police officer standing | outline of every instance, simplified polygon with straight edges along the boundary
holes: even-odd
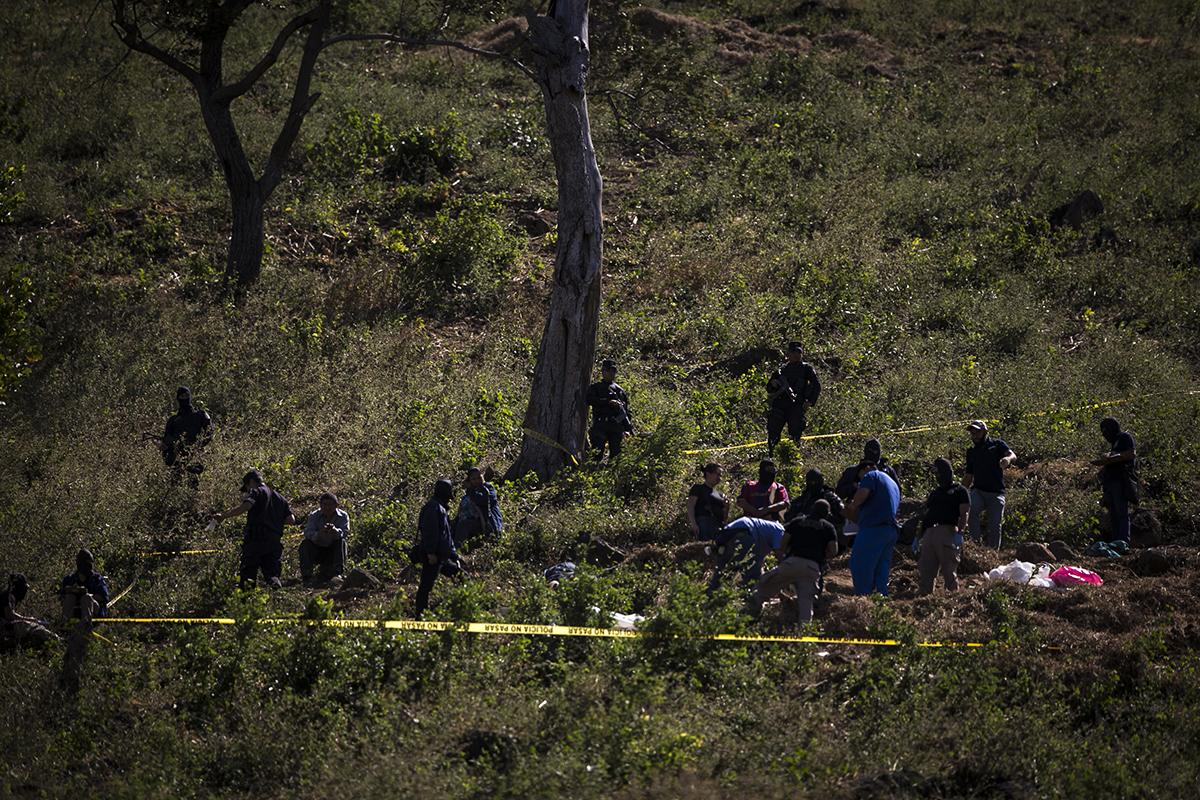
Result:
[[[787,345],[787,361],[771,375],[767,387],[770,406],[767,419],[768,455],[773,455],[773,451],[780,438],[785,424],[790,438],[798,444],[806,427],[806,409],[816,404],[821,388],[821,384],[812,366],[803,360],[803,349],[800,342],[792,341]]]
[[[589,387],[585,400],[592,410],[592,423],[589,433],[590,442],[598,460],[603,457],[606,443],[611,459],[616,459],[620,453],[624,437],[632,433],[633,429],[627,393],[615,382],[617,367],[612,359],[605,359],[601,366],[601,380]]]
[[[189,484],[193,489],[198,488],[200,474],[205,468],[199,460],[200,451],[212,440],[212,423],[209,414],[193,405],[191,390],[187,387],[178,387],[176,396],[179,411],[170,417],[161,440],[161,450],[164,463],[173,469],[173,477],[177,480],[185,471],[188,475]]]

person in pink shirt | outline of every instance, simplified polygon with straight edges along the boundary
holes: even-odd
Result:
[[[789,505],[790,500],[786,487],[776,481],[776,466],[772,460],[763,460],[759,466],[758,480],[745,482],[737,500],[739,507],[747,517],[781,521]]]

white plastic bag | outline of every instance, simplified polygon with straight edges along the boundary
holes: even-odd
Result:
[[[1027,584],[1034,573],[1035,567],[1034,563],[1015,560],[1007,564],[990,570],[986,576],[991,580],[1002,580],[1022,584]]]
[[[1055,582],[1049,578],[1053,569],[1052,565],[1046,564],[1042,564],[1038,567],[1037,571],[1029,581],[1029,585],[1041,588],[1056,588]]]
[[[621,630],[635,630],[637,622],[644,620],[644,616],[636,614],[624,614],[613,612],[611,615],[614,623],[614,627]]]

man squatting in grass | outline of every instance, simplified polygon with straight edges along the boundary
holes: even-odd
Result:
[[[951,463],[947,459],[939,458],[933,464],[939,485],[927,496],[919,556],[919,589],[921,596],[932,593],[937,573],[942,573],[945,588],[949,593],[958,589],[957,570],[961,555],[963,535],[970,509],[970,500],[966,489],[955,480]]]
[[[891,559],[899,531],[896,516],[899,508],[900,494],[897,484],[886,474],[876,469],[876,462],[865,460],[860,463],[858,489],[844,510],[846,519],[857,523],[859,528],[851,554],[849,563],[855,594],[866,595],[874,591],[887,597]]]
[[[762,605],[789,585],[795,586],[799,622],[803,624],[811,622],[820,579],[827,561],[838,553],[837,531],[829,520],[830,508],[827,500],[819,499],[814,502],[809,515],[795,518],[787,523],[782,548],[785,555],[778,565],[763,576],[754,595],[751,610],[756,617],[761,611]]]
[[[747,588],[751,586],[761,577],[763,564],[767,555],[773,553],[781,559],[784,528],[782,523],[776,521],[749,517],[740,517],[722,528],[716,538],[717,562],[707,590],[711,594],[719,588],[723,573],[729,569],[742,569],[742,579]]]
[[[987,546],[997,550],[1001,547],[1002,525],[1006,501],[1003,471],[1015,461],[1016,455],[1004,441],[990,437],[986,423],[981,420],[975,420],[966,425],[974,445],[966,452],[966,466],[963,484],[969,491],[971,508],[968,527],[971,538],[978,541],[981,537],[981,514],[987,514],[987,533],[984,541]]]
[[[327,492],[321,495],[318,502],[319,507],[307,516],[302,539],[299,549],[299,560],[302,579],[307,583],[318,581],[327,582],[342,574],[345,568],[347,540],[350,526],[349,514],[339,506],[337,498],[334,494]]]
[[[260,569],[270,588],[281,588],[282,539],[284,526],[295,523],[295,518],[287,500],[266,483],[258,470],[252,470],[244,476],[241,487],[243,501],[237,506],[225,512],[216,512],[212,518],[218,521],[246,513],[239,573],[240,583],[243,589],[253,588]]]

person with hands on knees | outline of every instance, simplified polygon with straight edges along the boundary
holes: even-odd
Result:
[[[941,573],[946,590],[951,593],[958,590],[957,569],[960,561],[963,536],[970,509],[970,500],[967,490],[955,480],[951,463],[947,459],[939,458],[933,464],[939,485],[926,498],[926,511],[923,519],[918,562],[920,595],[927,595],[932,592],[937,574]]]
[[[345,571],[346,551],[350,522],[348,513],[339,506],[337,497],[328,491],[319,497],[319,507],[307,516],[302,539],[299,549],[299,559],[302,579],[308,584],[318,581],[328,582]]]
[[[287,500],[267,484],[259,470],[251,470],[243,477],[241,488],[243,499],[239,505],[224,512],[213,513],[212,518],[218,522],[231,517],[246,515],[239,571],[240,583],[243,589],[253,588],[260,570],[270,588],[281,588],[282,554],[283,550],[282,541],[284,526],[294,524],[295,518]]]

